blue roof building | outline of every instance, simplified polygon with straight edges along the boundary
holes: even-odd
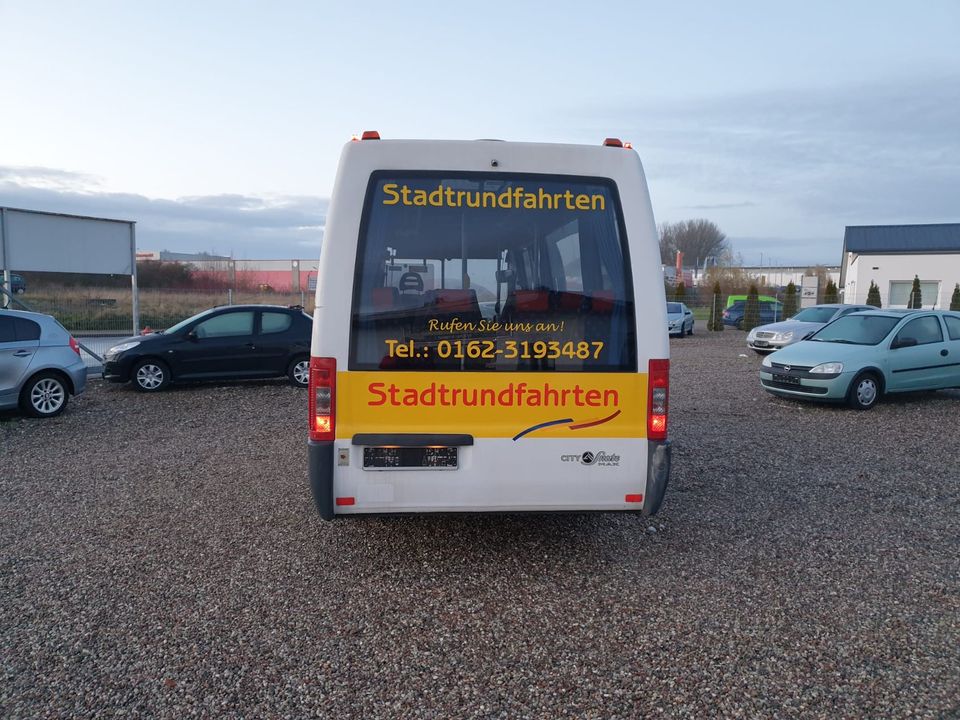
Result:
[[[914,277],[920,278],[923,307],[948,308],[955,285],[960,282],[960,223],[889,225],[881,226],[847,226],[845,233],[840,279],[844,303],[864,303],[872,281],[879,285],[882,307],[906,307]]]

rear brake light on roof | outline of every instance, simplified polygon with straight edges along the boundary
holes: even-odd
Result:
[[[70,336],[69,339],[69,345],[72,350],[79,356],[81,355],[81,351],[78,343],[74,337]]]
[[[309,398],[308,402],[310,426],[309,435],[310,439],[316,441],[334,441],[335,435],[336,359],[332,358],[311,357],[309,381]]]
[[[363,132],[361,136],[361,140],[381,140],[380,135],[378,131],[372,130],[368,130]]]
[[[603,145],[609,147],[623,147],[622,141],[618,138],[607,138],[603,141]]]
[[[649,363],[648,382],[648,439],[660,441],[667,439],[668,397],[669,391],[669,359],[650,359]]]

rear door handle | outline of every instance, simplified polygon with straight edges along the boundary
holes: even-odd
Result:
[[[256,347],[254,343],[248,343],[244,345],[251,349],[255,349]]]
[[[19,350],[13,353],[14,358],[15,357],[27,357],[33,354],[32,353],[32,352],[28,350]]]

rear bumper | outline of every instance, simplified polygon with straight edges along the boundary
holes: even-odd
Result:
[[[311,490],[316,507],[322,519],[327,520],[334,520],[333,478],[334,472],[334,445],[332,441],[321,442],[309,440],[308,447],[309,477]]]
[[[310,487],[314,502],[320,517],[325,520],[333,520],[335,516],[334,485],[335,459],[334,442],[326,442],[308,441],[308,470]],[[661,507],[669,480],[672,450],[671,441],[660,442],[648,441],[647,473],[645,495],[641,513],[646,516],[651,516],[657,513]]]
[[[646,516],[652,516],[658,512],[663,500],[669,479],[671,465],[672,447],[670,440],[660,442],[648,441],[648,459],[646,493],[642,513]]]
[[[73,393],[75,396],[83,393],[86,387],[87,379],[87,369],[85,363],[81,362],[77,365],[68,369],[68,370],[73,388]]]

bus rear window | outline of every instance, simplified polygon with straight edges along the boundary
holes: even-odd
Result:
[[[637,371],[634,305],[629,262],[616,189],[612,181],[592,178],[526,175],[380,172],[371,177],[361,227],[352,311],[350,370],[509,371]]]

